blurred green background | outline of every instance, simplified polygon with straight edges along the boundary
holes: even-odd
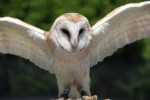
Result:
[[[146,100],[150,99],[150,43],[150,39],[145,39],[140,41],[139,41],[126,46],[124,48],[120,49],[116,52],[110,57],[105,58],[105,60],[94,67],[91,68],[91,90],[92,94],[95,94],[103,98],[110,97],[108,98],[113,98],[137,100]],[[70,12],[76,12],[82,14],[88,18],[90,22],[91,26],[100,19],[110,12],[115,8],[128,3],[133,2],[140,2],[145,0],[0,0],[0,17],[8,16],[15,17],[20,19],[26,22],[45,30],[49,30],[49,29],[56,18],[62,14]],[[37,67],[29,61],[22,58],[11,55],[6,55],[0,54],[0,97],[57,97],[57,85],[55,76],[48,73],[48,72],[41,69]]]

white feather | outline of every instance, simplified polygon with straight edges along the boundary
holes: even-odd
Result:
[[[49,71],[49,72],[53,73],[53,67],[52,58],[50,58],[51,54],[50,55],[49,48],[47,51],[48,46],[47,48],[46,38],[44,34],[44,31],[28,24],[20,20],[9,17],[2,17],[4,18],[0,18],[0,52],[4,53],[8,53],[20,56],[24,58],[28,59],[36,65],[39,66],[39,67]]]
[[[92,28],[93,32],[92,33],[93,37],[92,38],[90,57],[91,66],[95,65],[96,64],[100,61],[102,61],[105,57],[109,56],[115,52],[118,48],[120,48],[129,43],[131,43],[137,40],[139,40],[150,36],[150,1],[146,1],[148,2],[144,2],[135,4],[128,4],[118,8],[113,11],[101,20],[96,23]]]
[[[41,39],[45,40],[46,39],[44,35],[37,31],[33,30],[29,29],[31,30],[27,30],[27,31],[29,34],[29,36],[34,38],[34,40],[37,39]]]

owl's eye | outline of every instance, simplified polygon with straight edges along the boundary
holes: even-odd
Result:
[[[61,29],[61,30],[64,34],[68,36],[69,40],[70,38],[70,32],[66,29],[62,28],[64,29]]]
[[[83,28],[82,27],[79,31],[79,37],[82,33],[83,35],[83,33],[85,29]]]

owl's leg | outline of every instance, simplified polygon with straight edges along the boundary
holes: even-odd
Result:
[[[97,100],[97,96],[96,95],[92,96],[91,95],[90,88],[89,81],[84,81],[81,86],[81,84],[80,83],[80,88],[78,88],[78,90],[81,96],[82,100]]]
[[[92,96],[91,95],[90,91],[86,91],[82,89],[80,92],[82,100],[97,100],[97,96],[96,95]]]
[[[90,90],[86,88],[80,88],[79,90],[78,88],[79,94],[80,92],[81,97],[86,96],[91,96]]]
[[[91,95],[90,90],[88,90],[80,89],[80,92],[82,100],[97,100],[97,96],[96,95],[92,96]]]
[[[68,96],[70,92],[70,88],[66,88],[64,89],[62,94],[60,94],[60,98],[66,99],[65,100],[69,98],[69,96]]]
[[[58,79],[58,88],[59,90],[58,89],[59,93],[58,97],[61,98],[57,100],[64,100],[68,99],[70,91],[70,87],[65,85],[62,85],[61,81],[60,83]]]
[[[88,75],[84,75],[87,77],[82,77],[78,82],[77,88],[78,86],[78,92],[80,93],[81,97],[84,96],[91,96],[90,87],[90,83],[89,72]]]
[[[80,93],[82,98],[82,96],[87,96],[88,94],[83,90],[82,89]]]

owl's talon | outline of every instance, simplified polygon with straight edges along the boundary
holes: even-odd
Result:
[[[87,96],[87,93],[83,90],[80,92],[81,96],[81,97],[86,96]]]
[[[97,95],[93,95],[95,96],[82,96],[82,100],[97,100]]]
[[[58,98],[60,99],[56,99],[59,100],[64,100],[64,98]]]
[[[68,97],[70,90],[70,88],[65,88],[63,92],[60,97],[64,99],[62,100],[66,100],[69,99],[69,95]]]
[[[72,100],[70,97],[69,99],[65,99],[68,100]]]

